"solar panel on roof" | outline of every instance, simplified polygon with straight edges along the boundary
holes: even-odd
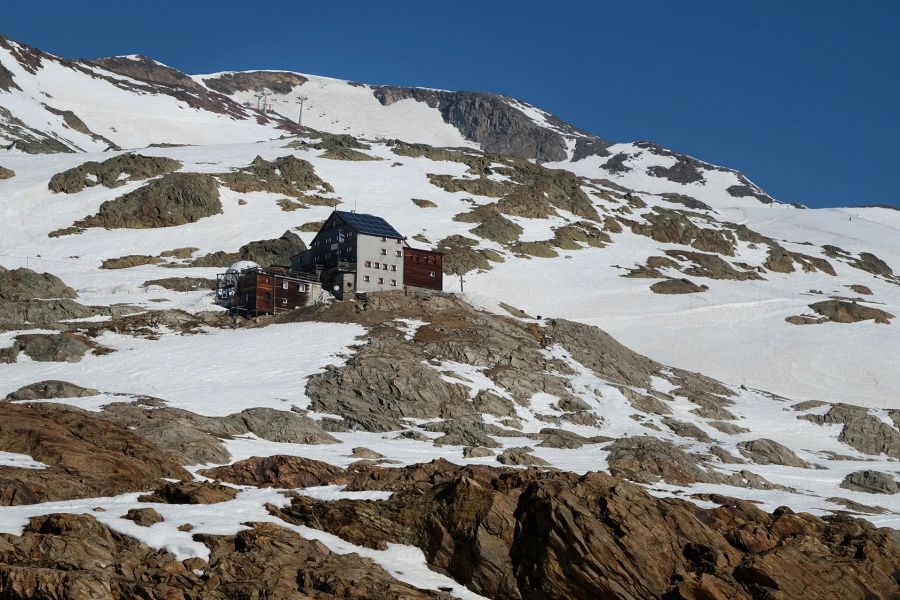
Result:
[[[374,215],[336,211],[339,216],[360,234],[403,239],[403,236],[394,228],[382,218]]]

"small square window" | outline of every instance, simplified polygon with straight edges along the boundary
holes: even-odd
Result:
[[[432,270],[429,274],[430,277],[435,277],[435,272],[433,271]]]
[[[381,237],[381,241],[384,242],[386,242],[386,237]]]
[[[383,278],[378,278],[377,283],[379,284],[383,284],[384,282]]]
[[[370,280],[370,276],[366,275],[364,277],[364,281],[367,282],[371,281]]]
[[[387,263],[383,263],[382,265],[382,269],[384,270],[388,270],[388,265]]]
[[[380,269],[380,264],[379,262],[375,262],[374,264],[374,268],[376,269]]]
[[[397,270],[396,265],[391,265],[391,271],[395,271]]]
[[[396,286],[396,280],[392,279],[390,285],[392,286]]]
[[[289,282],[287,281],[283,281],[282,284],[283,289],[288,290],[289,288]]]
[[[382,248],[381,251],[381,255],[386,255],[387,253],[387,252],[386,248]]]
[[[372,265],[371,261],[365,261],[365,266],[367,267],[371,267]]]
[[[281,299],[282,301],[282,305],[287,305],[287,298],[283,298]]]
[[[298,284],[298,291],[302,292],[306,292],[307,291],[307,287],[306,284]]]
[[[402,252],[399,250],[396,251],[396,256],[399,257],[403,256],[402,255]]]

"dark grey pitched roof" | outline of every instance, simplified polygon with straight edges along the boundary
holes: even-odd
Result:
[[[400,239],[406,238],[382,218],[374,215],[341,211],[334,212],[359,234],[377,236]]]

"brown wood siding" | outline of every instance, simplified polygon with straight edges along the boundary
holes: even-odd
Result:
[[[233,307],[255,313],[271,313],[281,310],[291,310],[306,306],[310,298],[310,284],[287,277],[254,271],[240,278],[238,282]],[[301,284],[308,291],[300,291]]]
[[[437,252],[408,248],[404,248],[403,282],[405,286],[442,290],[442,265],[443,255]]]

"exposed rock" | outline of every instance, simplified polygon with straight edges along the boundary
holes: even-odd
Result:
[[[882,507],[866,505],[849,499],[838,497],[829,497],[825,500],[843,506],[853,513],[858,514],[866,514],[870,515],[885,514],[890,511]],[[839,514],[845,511],[833,511]]]
[[[121,257],[105,259],[102,262],[100,268],[105,269],[121,269],[154,264],[158,264],[163,261],[160,256],[142,255],[127,255]]]
[[[88,397],[98,395],[98,391],[94,389],[82,387],[68,382],[56,380],[47,380],[24,386],[8,394],[4,400],[9,401],[46,400],[52,399]]]
[[[375,460],[385,458],[384,455],[367,448],[361,447],[357,447],[352,449],[350,456],[355,458],[368,459]]]
[[[195,267],[216,267],[225,268],[229,267],[240,259],[240,253],[236,252],[215,251],[197,258],[190,262],[190,266]]]
[[[38,273],[29,269],[23,268],[8,270],[0,266],[0,302],[22,302],[37,299],[72,299],[76,297],[75,291],[64,283],[61,279],[49,273]]]
[[[697,462],[672,443],[667,441],[647,436],[638,436],[618,439],[608,446],[609,454],[608,459],[610,474],[626,477],[639,483],[651,483],[659,479],[678,485],[687,485],[707,479],[706,474],[696,463]]]
[[[486,152],[511,155],[540,162],[565,160],[567,156],[565,139],[555,130],[537,125],[534,121],[511,103],[511,99],[502,96],[477,92],[454,92],[421,88],[402,88],[382,85],[374,90],[374,95],[383,105],[388,106],[400,100],[411,98],[438,110],[445,121],[457,128],[466,139],[479,143]],[[577,132],[574,127],[548,114],[544,117],[558,130]],[[597,150],[610,144],[593,136],[584,135],[593,141],[592,148]],[[586,150],[582,144],[582,153]]]
[[[463,449],[463,457],[471,459],[489,457],[496,455],[494,451],[487,448],[479,447],[467,447]]]
[[[85,497],[108,496],[147,489],[157,484],[161,478],[187,479],[190,475],[166,453],[126,427],[85,412],[48,404],[5,404],[0,422],[0,447],[7,451],[27,454],[48,465],[48,469],[0,469],[0,505],[14,505]]]
[[[795,271],[794,263],[799,264],[803,272],[810,272],[821,271],[833,276],[837,275],[833,267],[828,261],[824,259],[803,254],[789,251],[768,239],[769,249],[766,260],[762,265],[767,269],[771,271],[783,273],[791,273]]]
[[[269,457],[253,457],[225,466],[200,471],[201,475],[234,484],[262,487],[293,488],[300,488],[340,483],[346,480],[345,470],[320,461],[301,457],[276,455]]]
[[[234,499],[237,494],[237,490],[217,483],[190,481],[175,483],[166,483],[156,488],[152,493],[139,496],[138,501],[145,502],[175,504],[210,504],[228,501]]]
[[[873,291],[868,287],[864,285],[856,284],[845,286],[849,288],[856,293],[863,295],[873,295]]]
[[[473,248],[478,245],[479,241],[459,235],[455,235],[442,239],[437,245],[437,250],[444,253],[443,262],[444,272],[448,274],[463,274],[475,270],[487,270],[491,268],[490,262],[503,262],[502,256],[491,250],[477,249]]]
[[[707,291],[709,288],[705,285],[698,285],[692,282],[688,279],[667,279],[655,283],[650,286],[651,291],[658,294],[687,294]]]
[[[662,193],[661,196],[668,202],[681,205],[692,210],[702,210],[715,212],[709,205],[688,195],[676,193]]]
[[[676,420],[670,417],[662,418],[663,424],[678,436],[690,438],[703,442],[712,442],[713,440],[701,429],[694,424]]]
[[[541,443],[537,446],[552,448],[576,449],[586,444],[594,444],[612,441],[611,438],[600,436],[585,437],[570,431],[556,428],[545,428],[540,431],[537,437],[541,438]]]
[[[138,509],[129,509],[127,513],[122,518],[130,520],[143,527],[149,527],[165,520],[154,508],[140,508]]]
[[[734,256],[736,240],[733,233],[726,229],[701,228],[693,223],[687,216],[691,213],[654,207],[653,211],[646,215],[646,223],[633,223],[632,228],[634,233],[647,236],[661,243],[671,243],[691,246],[699,250],[713,252],[730,256]]]
[[[506,449],[497,456],[496,460],[502,464],[507,465],[530,466],[549,466],[549,463],[543,459],[532,454],[533,449],[529,447],[515,447]]]
[[[853,260],[851,265],[859,269],[887,278],[891,278],[893,274],[891,267],[884,261],[873,254],[866,252],[862,252],[857,259]]]
[[[900,432],[863,408],[844,404],[834,404],[825,415],[800,415],[799,418],[811,421],[820,424],[844,424],[838,439],[859,451],[866,454],[875,455],[883,453],[893,458],[900,459]]]
[[[790,449],[774,441],[767,439],[757,439],[757,440],[742,442],[737,445],[743,455],[758,464],[772,464],[805,468],[812,468],[809,464],[804,461]]]
[[[680,266],[680,270],[686,274],[699,277],[705,277],[713,279],[734,280],[759,280],[763,278],[756,272],[750,270],[738,271],[729,263],[717,255],[698,252],[678,250],[667,250],[665,254],[680,261],[687,261],[694,264]]]
[[[54,175],[47,186],[53,192],[69,194],[79,192],[88,187],[99,185],[109,188],[118,187],[129,182],[147,179],[176,171],[182,166],[178,160],[162,157],[152,157],[129,153],[116,156],[101,162],[91,161]]]
[[[222,212],[217,183],[211,175],[198,173],[170,173],[116,199],[104,202],[96,215],[87,217],[74,224],[79,227],[131,228],[145,228],[166,227],[187,224]]]
[[[503,244],[516,242],[523,231],[522,227],[503,216],[497,209],[497,204],[479,205],[467,213],[463,213],[455,216],[453,220],[468,223],[479,223],[479,225],[471,230],[474,235]]]
[[[321,229],[324,224],[324,221],[314,221],[312,222],[305,223],[297,228],[298,231],[305,232],[317,232]]]
[[[728,422],[718,421],[709,421],[708,424],[721,432],[731,435],[737,435],[749,432],[749,429]]]
[[[294,523],[324,529],[355,543],[377,548],[386,543],[411,544],[421,548],[431,568],[448,573],[471,590],[490,598],[524,600],[576,598],[744,598],[778,597],[808,599],[831,597],[874,598],[900,592],[893,575],[900,556],[896,534],[844,516],[823,519],[782,508],[767,514],[747,502],[715,496],[718,508],[702,509],[684,500],[654,498],[639,487],[599,472],[580,476],[527,469],[512,472],[479,466],[458,467],[443,461],[396,470],[385,469],[359,474],[367,489],[388,489],[394,492],[388,500],[377,502],[342,500],[325,502],[299,496],[276,514]],[[846,560],[848,547],[854,549],[855,560]]]
[[[13,170],[0,166],[0,180],[10,179],[15,176],[15,172]]]
[[[319,542],[306,539],[273,523],[248,523],[249,527],[234,536],[199,535],[194,538],[210,547],[209,562],[194,558],[181,561],[165,550],[154,551],[133,538],[112,531],[88,515],[55,514],[30,518],[21,536],[0,534],[0,593],[9,598],[90,598],[94,600],[115,600],[120,598],[233,600],[262,599],[390,598],[415,600],[434,599],[448,600],[450,596],[439,592],[422,591],[396,580],[372,561],[355,554],[334,554]]]
[[[877,323],[889,324],[894,315],[883,310],[859,304],[855,301],[851,302],[840,300],[827,300],[811,304],[810,308],[829,321],[840,323],[853,323],[866,320],[873,320]]]
[[[42,334],[24,334],[15,337],[15,344],[19,350],[27,355],[33,360],[40,362],[79,362],[86,353],[92,350],[99,353],[103,353],[107,350],[94,342],[82,336],[70,333],[52,334]]]
[[[306,243],[295,233],[286,230],[281,237],[276,239],[255,241],[242,246],[239,251],[240,259],[252,261],[267,269],[272,266],[290,266],[291,257],[306,250]]]
[[[427,430],[444,432],[442,436],[434,440],[434,445],[439,446],[447,445],[460,446],[474,446],[486,448],[498,448],[502,445],[489,435],[487,428],[484,423],[478,420],[467,418],[454,419],[426,426]]]
[[[900,493],[900,486],[894,478],[887,474],[876,471],[868,470],[852,472],[846,476],[840,485],[841,487],[855,491],[882,494],[893,494]]]
[[[203,83],[211,89],[226,95],[230,95],[243,91],[257,91],[269,90],[275,94],[286,95],[292,92],[295,87],[300,86],[307,82],[307,78],[295,73],[282,71],[246,71],[244,72],[227,73],[203,79]]]
[[[437,204],[432,201],[424,199],[413,198],[412,201],[415,205],[421,208],[436,208]]]
[[[239,193],[262,191],[297,197],[304,196],[304,192],[311,191],[333,192],[333,188],[317,176],[313,167],[309,162],[295,157],[290,154],[271,161],[267,161],[257,156],[250,165],[234,172],[220,175],[219,178],[225,186]]]

